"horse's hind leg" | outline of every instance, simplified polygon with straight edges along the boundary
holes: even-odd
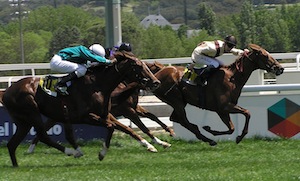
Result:
[[[163,129],[170,133],[170,136],[175,137],[175,133],[173,129],[169,127],[161,121],[158,118],[158,117],[151,113],[146,110],[146,109],[141,106],[137,105],[137,106],[136,110],[139,116],[145,117],[150,119],[154,121],[160,125]]]
[[[197,138],[205,142],[208,142],[211,146],[215,146],[217,143],[214,141],[206,137],[202,134],[201,133],[197,125],[193,124],[189,122],[186,116],[186,113],[184,108],[180,109],[174,109],[174,110],[171,115],[170,118],[171,121],[176,122],[180,124],[187,129],[193,133],[194,133]]]
[[[23,124],[16,122],[16,131],[15,133],[9,141],[7,145],[11,160],[14,167],[16,167],[18,166],[16,158],[16,149],[21,142],[25,137],[29,131],[31,127],[30,125],[24,124]]]
[[[34,127],[37,134],[37,137],[39,137],[40,141],[48,145],[49,146],[53,147],[64,153],[68,155],[76,155],[77,151],[76,153],[73,149],[67,148],[51,140],[49,136],[47,134],[41,116],[38,112],[35,112],[28,116],[27,117],[28,120],[30,120],[33,126]]]
[[[27,152],[29,153],[33,153],[36,145],[37,145],[39,141],[39,137],[36,135],[34,139],[32,141],[30,146],[29,147]],[[52,119],[47,119],[47,120],[44,124],[45,130],[48,130],[55,125],[55,121],[51,120]]]
[[[232,134],[233,133],[235,129],[233,124],[230,118],[230,117],[229,113],[218,113],[219,116],[224,124],[227,126],[228,130],[226,131],[221,131],[211,130],[210,126],[204,126],[203,129],[215,136],[228,134]]]

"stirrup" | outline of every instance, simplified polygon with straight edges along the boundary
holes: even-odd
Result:
[[[54,87],[57,92],[62,95],[69,95],[69,93],[67,91],[67,87],[65,86],[59,86],[57,85]]]

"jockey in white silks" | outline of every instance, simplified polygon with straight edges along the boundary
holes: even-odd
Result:
[[[200,73],[197,78],[201,80],[199,80],[195,81],[201,84],[201,85],[205,85],[209,74],[215,70],[219,68],[220,65],[224,65],[224,63],[220,60],[215,58],[224,54],[225,53],[232,53],[237,56],[250,51],[247,49],[242,50],[240,49],[235,48],[235,47],[237,43],[236,38],[233,36],[228,36],[226,37],[225,37],[224,41],[220,40],[210,41],[204,41],[198,44],[196,48],[194,50],[191,56],[191,58],[193,62],[189,68],[192,69],[195,65],[195,63],[205,65],[207,65]]]

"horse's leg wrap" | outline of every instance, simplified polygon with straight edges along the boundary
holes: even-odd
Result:
[[[147,141],[144,139],[143,138],[140,142],[142,146],[148,147],[147,148],[147,150],[151,152],[158,152],[156,148]]]
[[[155,136],[152,140],[153,143],[161,145],[165,148],[167,148],[171,147],[171,144],[168,143],[159,139],[156,137]]]

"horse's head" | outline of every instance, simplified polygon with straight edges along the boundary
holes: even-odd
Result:
[[[160,84],[160,82],[153,74],[146,65],[145,63],[140,60],[131,53],[126,52],[122,51],[124,52],[116,52],[114,56],[117,60],[117,62],[115,65],[117,70],[121,73],[125,75],[125,80],[129,82],[137,82],[144,88],[150,88],[151,90],[152,91],[158,88]]]
[[[156,61],[152,63],[146,62],[145,63],[152,73],[155,74],[156,73],[165,67],[164,65],[159,62]]]
[[[257,61],[255,61],[258,67],[259,68],[273,73],[277,76],[282,74],[284,70],[284,69],[277,60],[272,57],[269,52],[266,51],[266,50],[255,44],[249,44],[249,48],[252,50],[249,54],[249,59],[253,61],[255,60]]]

